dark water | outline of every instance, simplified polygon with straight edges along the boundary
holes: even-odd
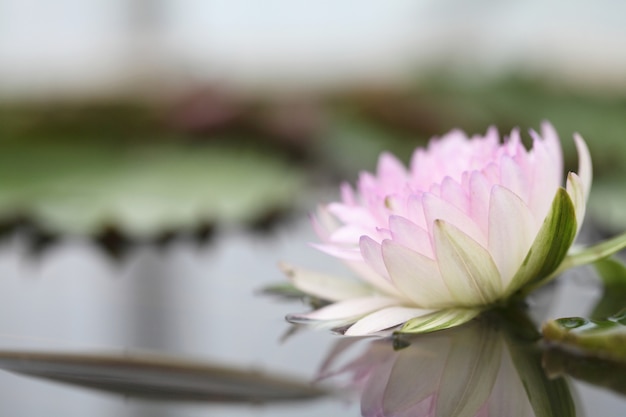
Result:
[[[534,342],[535,323],[547,318],[587,314],[601,292],[586,269],[573,271],[556,286],[531,297],[532,317],[490,316],[462,328],[403,340],[341,338],[324,331],[301,331],[282,341],[289,327],[283,320],[284,314],[307,309],[301,304],[259,295],[257,289],[283,279],[275,264],[281,260],[330,272],[343,272],[339,263],[305,245],[314,238],[305,219],[262,236],[235,231],[221,233],[211,245],[199,247],[191,242],[178,242],[165,249],[142,247],[131,250],[121,262],[113,261],[88,242],[77,240],[55,246],[38,260],[28,257],[26,246],[18,236],[0,245],[0,366],[2,353],[29,352],[68,354],[80,364],[39,363],[38,368],[28,361],[11,362],[14,370],[54,371],[56,377],[74,378],[74,383],[99,381],[100,389],[89,389],[4,371],[0,372],[0,415],[39,416],[57,415],[72,416],[233,416],[266,415],[303,416],[368,415],[427,416],[434,415],[503,416],[564,415],[618,417],[626,416],[626,397],[612,389],[562,376],[557,365],[547,376],[544,369],[555,362]],[[248,395],[230,399],[223,395],[191,401],[183,395],[193,381],[207,382],[185,366],[150,374],[126,364],[117,368],[109,362],[97,369],[80,359],[84,353],[109,358],[151,358],[154,353],[178,360],[198,361],[207,366],[235,373],[235,382],[220,380],[234,390],[244,386]],[[277,402],[267,394],[285,393],[283,382],[295,389],[321,378],[317,386],[331,392],[318,398]],[[160,381],[166,387],[154,395],[118,384],[119,370],[136,383]],[[272,389],[260,376],[282,381]],[[110,386],[101,387],[106,375]],[[166,396],[177,390],[182,395]]]

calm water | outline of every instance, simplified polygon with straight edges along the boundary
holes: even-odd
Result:
[[[2,371],[0,375],[0,415],[38,416],[51,415],[80,416],[218,416],[281,415],[288,416],[357,415],[422,416],[432,415],[535,416],[524,385],[532,397],[559,404],[561,413],[575,408],[577,416],[623,417],[626,413],[626,397],[607,389],[570,379],[546,377],[541,363],[548,360],[528,335],[533,332],[534,325],[509,327],[499,318],[489,318],[449,331],[396,341],[396,350],[391,339],[343,339],[324,331],[303,331],[281,341],[289,327],[282,319],[286,313],[307,309],[304,304],[279,300],[256,293],[262,286],[283,280],[275,265],[280,260],[333,272],[342,272],[341,266],[305,244],[313,239],[306,220],[280,227],[268,236],[235,231],[223,232],[210,245],[198,246],[191,242],[178,242],[165,249],[142,247],[131,250],[122,261],[113,261],[88,242],[77,240],[57,245],[38,259],[29,258],[27,246],[19,236],[0,244],[0,350],[121,355],[155,353],[196,360],[245,372],[252,370],[286,377],[305,384],[317,379],[334,394],[314,400],[274,403],[176,402],[152,400],[82,388]],[[588,313],[601,291],[590,279],[590,270],[570,271],[569,279],[531,298],[533,320]]]

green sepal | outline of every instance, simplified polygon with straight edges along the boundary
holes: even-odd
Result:
[[[577,223],[574,205],[569,195],[565,189],[559,188],[553,200],[551,208],[519,270],[513,278],[507,289],[506,294],[511,295],[521,288],[527,287],[532,289],[544,284],[552,277],[552,273],[560,266],[575,238],[577,230]]]
[[[480,314],[481,310],[479,309],[447,309],[432,313],[427,315],[414,318],[406,322],[398,331],[400,333],[427,333],[450,328],[463,324],[471,320]]]

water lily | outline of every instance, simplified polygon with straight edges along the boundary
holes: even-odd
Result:
[[[316,323],[345,330],[345,335],[366,335],[393,328],[403,332],[425,332],[451,327],[469,321],[482,311],[541,285],[563,269],[610,255],[626,244],[624,236],[580,253],[571,253],[570,248],[581,226],[592,181],[592,166],[589,150],[579,134],[574,135],[579,161],[578,173],[571,172],[563,179],[563,156],[557,132],[549,123],[543,123],[540,133],[531,130],[532,146],[529,150],[523,144],[517,129],[501,142],[496,128],[490,128],[485,135],[469,137],[458,129],[431,141],[426,149],[418,148],[413,154],[408,168],[392,155],[385,153],[380,156],[376,174],[362,172],[354,189],[346,183],[341,188],[341,201],[321,206],[312,222],[321,242],[314,247],[343,261],[353,272],[353,277],[342,278],[286,265],[281,266],[297,290],[327,302],[323,307],[305,314],[294,314],[287,317],[292,322]]]

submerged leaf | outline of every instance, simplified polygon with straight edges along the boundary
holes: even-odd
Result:
[[[180,401],[243,402],[289,401],[311,399],[327,394],[323,389],[314,387],[307,383],[270,374],[160,356],[141,354],[130,355],[45,353],[0,351],[0,369],[16,373],[104,391],[131,397],[155,400]]]
[[[546,371],[552,378],[569,375],[592,384],[607,388],[619,393],[626,395],[626,363],[617,363],[613,361],[590,357],[584,357],[566,350],[554,347],[546,350],[543,356],[543,364]]]

